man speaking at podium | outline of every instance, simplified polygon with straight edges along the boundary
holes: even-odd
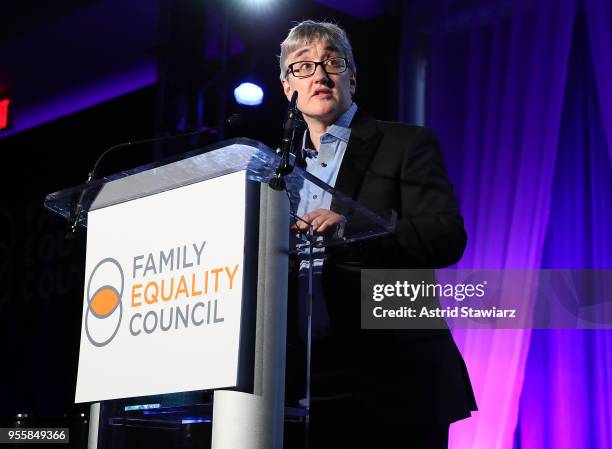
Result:
[[[345,32],[333,23],[308,21],[295,25],[281,45],[280,62],[282,87],[288,99],[298,91],[298,107],[307,125],[301,144],[303,161],[307,171],[375,212],[393,209],[399,214],[395,234],[317,252],[314,264],[311,435],[311,448],[352,447],[430,449],[447,448],[449,423],[468,417],[476,405],[465,365],[448,330],[360,330],[360,269],[438,268],[454,264],[461,258],[467,240],[462,219],[447,176],[436,137],[426,128],[374,120],[352,101],[357,85],[356,68],[350,43]],[[335,211],[329,196],[303,191],[298,215],[311,222],[317,233],[331,232],[345,223],[346,218]],[[305,297],[304,273],[309,266],[302,261],[297,282],[289,283],[298,290],[296,297]],[[297,226],[304,230],[305,224],[298,222]]]

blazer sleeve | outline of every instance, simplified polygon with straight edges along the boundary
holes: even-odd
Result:
[[[354,254],[362,268],[440,268],[457,263],[462,256],[467,242],[467,237],[459,209],[442,157],[439,142],[434,133],[426,128],[416,128],[398,124],[402,129],[387,133],[366,175],[359,200],[363,199],[364,205],[375,208],[380,204],[389,205],[398,212],[397,228],[393,234],[363,242],[354,248],[360,254]],[[393,199],[380,197],[375,187],[383,185],[381,181],[373,182],[377,178],[384,177],[393,184],[391,196],[388,191],[382,194]],[[397,167],[388,167],[389,161]],[[387,163],[386,169],[380,168]]]

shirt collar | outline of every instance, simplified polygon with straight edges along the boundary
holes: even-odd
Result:
[[[353,102],[347,111],[340,115],[334,124],[333,123],[324,135],[323,133],[322,139],[328,134],[347,143],[349,139],[350,135],[350,124],[357,110],[357,105]]]
[[[348,143],[351,131],[350,124],[354,116],[358,109],[356,103],[353,102],[349,108],[342,114],[338,118],[321,137],[321,142],[324,143],[330,137],[341,140],[346,143]],[[310,141],[308,130],[307,129],[303,136],[303,142],[302,147],[307,156],[316,157],[316,150],[308,148]]]

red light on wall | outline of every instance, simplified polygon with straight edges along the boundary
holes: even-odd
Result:
[[[9,107],[10,101],[9,99],[2,99],[4,100],[0,100],[0,130],[7,128],[8,124]]]

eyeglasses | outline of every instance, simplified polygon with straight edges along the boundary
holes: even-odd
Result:
[[[286,76],[290,73],[297,78],[306,78],[314,75],[319,64],[327,74],[338,74],[346,71],[348,64],[348,59],[341,57],[334,57],[319,62],[311,61],[299,61],[288,65]]]

